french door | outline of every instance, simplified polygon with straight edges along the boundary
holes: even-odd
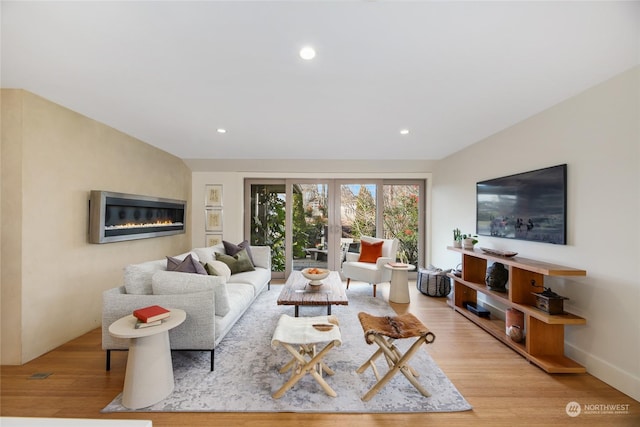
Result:
[[[339,271],[348,251],[358,251],[360,236],[374,236],[384,238],[397,238],[400,242],[397,258],[420,267],[424,244],[424,180],[362,180],[323,179],[319,180],[290,178],[286,179],[246,179],[245,184],[245,235],[253,245],[269,245],[272,249],[272,277],[287,277],[291,271],[314,266]]]

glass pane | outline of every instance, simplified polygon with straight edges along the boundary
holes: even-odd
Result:
[[[420,187],[416,184],[400,184],[396,185],[383,185],[384,215],[383,232],[385,238],[396,238],[399,240],[398,257],[401,261],[418,266],[419,218],[419,201]]]
[[[272,271],[277,272],[285,272],[285,218],[286,196],[284,184],[253,184],[251,187],[251,227],[250,244],[255,245],[265,245],[271,247],[272,263]]]
[[[293,257],[292,270],[300,270],[309,267],[327,268],[329,252],[328,241],[328,184],[294,184],[292,188],[292,253]]]
[[[353,183],[340,185],[340,224],[341,230],[340,249],[342,253],[340,266],[345,261],[347,252],[359,252],[359,242],[361,236],[376,236],[376,191],[377,187],[375,184]]]
[[[357,241],[362,236],[376,236],[376,184],[343,184],[341,187],[341,216],[342,238],[352,238]]]

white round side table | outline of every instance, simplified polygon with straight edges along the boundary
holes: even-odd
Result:
[[[171,316],[163,320],[162,324],[139,329],[135,329],[136,317],[132,315],[125,316],[109,326],[109,332],[113,337],[130,339],[129,349],[122,400],[124,406],[131,409],[137,409],[149,406],[165,398],[173,391],[174,385],[173,370],[168,331],[184,322],[186,315],[185,311],[180,309],[170,309]]]
[[[410,298],[408,284],[408,271],[414,270],[415,266],[410,264],[406,264],[402,266],[394,266],[389,264],[385,264],[384,267],[392,270],[391,280],[390,284],[389,301],[396,303],[410,303]]]

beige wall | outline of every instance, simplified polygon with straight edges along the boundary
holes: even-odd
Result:
[[[88,193],[93,189],[190,200],[191,188],[191,172],[182,160],[113,129],[25,91],[4,89],[2,93],[2,329],[2,364],[17,364],[24,363],[100,325],[102,291],[121,283],[123,267],[128,263],[160,258],[166,255],[184,252],[190,245],[190,224],[187,220],[187,234],[98,245],[88,243]]]
[[[433,194],[433,261],[437,266],[454,267],[459,261],[459,255],[445,249],[452,239],[452,228],[475,231],[475,182],[482,180],[564,163],[568,163],[568,245],[561,246],[480,236],[480,246],[512,250],[525,257],[553,262],[587,270],[588,277],[549,281],[553,290],[570,298],[565,307],[570,311],[587,318],[586,326],[565,327],[565,353],[587,367],[588,372],[640,401],[640,311],[637,306],[640,298],[640,254],[638,221],[640,212],[640,66],[631,70],[549,109],[439,162],[434,173]]]

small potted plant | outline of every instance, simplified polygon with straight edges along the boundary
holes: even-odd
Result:
[[[455,228],[453,231],[453,247],[458,248],[462,248],[462,234],[459,228]]]
[[[477,235],[467,234],[463,234],[462,237],[462,246],[464,249],[473,250],[474,245],[478,242]]]

